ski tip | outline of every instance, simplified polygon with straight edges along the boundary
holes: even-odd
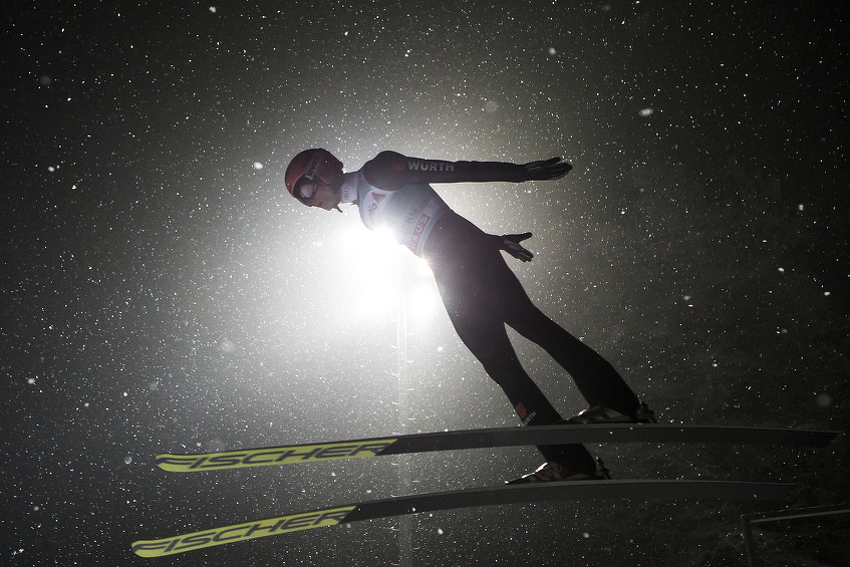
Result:
[[[197,469],[193,468],[204,461],[195,456],[179,455],[169,454],[160,454],[155,457],[155,462],[160,469],[170,472],[190,472]]]
[[[356,509],[355,505],[337,507],[294,514],[239,524],[230,525],[159,540],[142,540],[132,543],[132,551],[137,555],[143,557],[161,557],[246,540],[321,527],[336,525],[345,521],[349,514]]]

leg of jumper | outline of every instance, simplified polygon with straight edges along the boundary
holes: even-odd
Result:
[[[462,218],[454,217],[438,228],[443,229],[429,238],[428,260],[433,270],[442,298],[454,326],[463,342],[483,365],[488,374],[501,386],[525,425],[552,424],[562,418],[523,369],[511,344],[505,328],[504,303],[510,294],[502,287],[505,280],[504,271],[513,276],[501,255],[486,235]],[[595,474],[595,461],[582,445],[538,446],[546,460],[560,463],[578,472]]]
[[[640,404],[638,398],[609,362],[546,316],[533,304],[517,282],[508,305],[506,316],[507,323],[523,336],[543,347],[573,378],[579,390],[590,406],[602,405],[634,418]]]
[[[463,342],[483,365],[487,373],[504,391],[525,425],[544,425],[558,422],[562,418],[537,386],[523,369],[511,344],[504,325],[502,321],[486,315],[487,309],[476,310],[478,317],[464,309],[455,309],[448,306],[453,303],[450,299],[446,304],[453,324]],[[546,445],[537,447],[547,461],[555,461],[576,471],[594,475],[596,468],[595,461],[583,445]],[[446,295],[441,285],[441,293],[446,301]]]

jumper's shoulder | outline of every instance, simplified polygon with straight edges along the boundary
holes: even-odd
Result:
[[[371,172],[383,170],[398,171],[405,169],[405,164],[410,158],[394,151],[384,150],[366,163],[363,167],[364,172],[366,171]]]
[[[385,150],[378,153],[374,159],[370,161],[389,162],[396,160],[405,160],[409,158],[400,153],[389,150]]]
[[[380,189],[387,190],[394,190],[411,181],[405,175],[407,171],[406,164],[409,158],[397,152],[391,151],[382,151],[372,159],[364,164],[362,171],[367,182],[371,185]]]

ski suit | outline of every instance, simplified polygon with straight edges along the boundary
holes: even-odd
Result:
[[[452,323],[461,339],[506,394],[523,423],[527,425],[545,425],[559,422],[563,419],[522,367],[509,339],[505,324],[547,351],[571,376],[590,406],[602,405],[634,418],[640,404],[636,396],[612,366],[598,354],[546,316],[533,304],[500,252],[499,237],[487,234],[449,208],[429,184],[460,182],[522,182],[528,180],[522,165],[497,162],[455,162],[410,158],[394,152],[382,152],[356,172],[344,175],[341,202],[357,204],[362,221],[368,228],[389,230],[397,241],[425,260],[433,271],[439,291]],[[547,461],[555,461],[577,472],[594,474],[596,462],[582,445],[538,446]]]

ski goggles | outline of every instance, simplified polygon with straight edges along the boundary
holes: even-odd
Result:
[[[299,200],[304,202],[314,197],[318,190],[318,179],[311,179],[303,175],[296,183],[293,192],[293,196]]]

